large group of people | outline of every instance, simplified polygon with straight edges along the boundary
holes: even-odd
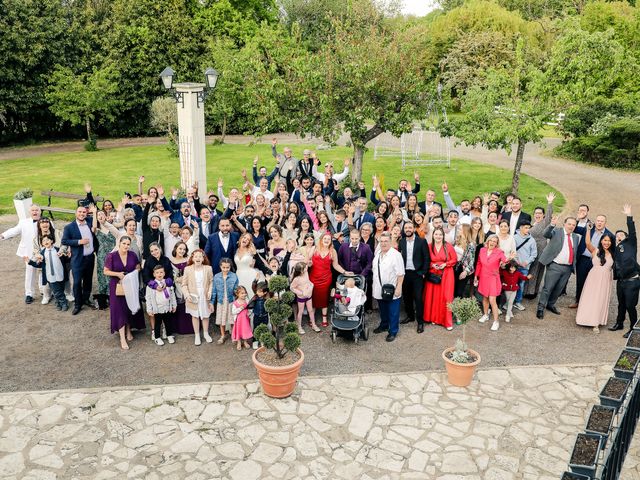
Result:
[[[581,204],[576,215],[559,220],[553,213],[554,194],[547,195],[547,205],[535,206],[530,216],[516,194],[485,193],[456,203],[446,181],[441,186],[443,204],[436,201],[436,189],[428,188],[422,200],[419,174],[400,181],[397,187],[384,190],[380,179],[374,176],[369,194],[363,181],[355,187],[340,188],[339,182],[349,175],[349,159],[338,173],[331,162],[321,163],[313,151],[305,150],[299,160],[289,147],[278,153],[275,139],[271,150],[276,163],[271,170],[254,159],[251,178],[244,169],[239,173],[240,187],[228,188],[218,179],[217,190],[202,195],[196,184],[182,194],[174,188],[167,197],[161,184],[144,190],[145,177],[138,178],[138,193],[126,196],[116,203],[106,200],[99,206],[86,185],[86,199],[80,201],[73,220],[59,232],[34,204],[27,219],[0,235],[0,239],[21,236],[17,253],[25,262],[25,302],[30,305],[40,289],[43,305],[54,301],[56,308],[77,315],[86,307],[110,311],[111,333],[118,333],[121,348],[128,349],[135,330],[150,325],[152,340],[159,345],[176,342],[176,335],[194,335],[194,344],[233,341],[238,349],[250,347],[254,327],[269,322],[264,302],[269,298],[268,281],[272,275],[285,275],[296,298],[294,317],[300,334],[305,334],[305,314],[311,331],[321,332],[329,325],[330,307],[336,301],[346,313],[361,305],[368,315],[378,309],[380,320],[373,333],[387,333],[386,341],[394,341],[402,324],[413,324],[420,335],[428,323],[452,330],[456,321],[447,305],[456,297],[476,297],[482,306],[481,324],[490,320],[492,331],[513,320],[516,312],[524,310],[523,299],[532,300],[538,320],[548,312],[560,314],[556,301],[565,292],[570,276],[576,274],[576,324],[598,329],[607,324],[612,281],[617,281],[618,315],[609,330],[622,330],[627,314],[632,328],[638,319],[636,309],[640,287],[640,267],[637,262],[637,238],[630,205],[623,206],[627,227],[611,233],[604,213],[591,220],[589,207]],[[364,292],[347,282],[338,294],[334,289],[338,275],[365,277]],[[402,302],[406,316],[400,321]],[[211,316],[218,329],[209,326]]]

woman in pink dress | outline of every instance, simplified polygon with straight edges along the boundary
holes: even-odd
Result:
[[[424,290],[424,313],[423,317],[425,323],[435,323],[443,326],[448,330],[453,330],[452,312],[446,306],[453,301],[454,293],[455,276],[453,268],[457,262],[457,256],[454,247],[443,239],[445,236],[442,228],[438,227],[433,230],[432,241],[428,246],[430,255],[430,264],[429,275],[435,274],[441,277],[440,283],[426,282]]]
[[[309,274],[309,278],[314,286],[312,297],[313,309],[322,309],[322,327],[328,326],[327,317],[327,311],[329,302],[330,290],[332,286],[332,267],[341,274],[352,274],[351,272],[347,272],[339,265],[336,251],[333,247],[332,235],[326,231],[319,240],[311,255],[311,268]]]
[[[479,319],[480,323],[486,322],[489,318],[489,307],[491,307],[493,318],[493,322],[491,330],[496,331],[499,327],[498,315],[499,311],[497,304],[496,299],[501,293],[500,267],[509,260],[504,253],[499,247],[499,239],[497,235],[490,235],[486,241],[485,246],[480,251],[476,268],[474,284],[477,288],[477,290],[483,297],[483,316]],[[509,257],[513,258],[516,255],[514,250]]]
[[[593,327],[594,333],[599,333],[599,326],[607,324],[610,299],[613,281],[614,251],[615,239],[609,234],[605,233],[601,238],[597,248],[591,244],[591,229],[588,229],[585,240],[587,248],[592,255],[593,268],[588,273],[578,307],[576,319],[576,325]]]

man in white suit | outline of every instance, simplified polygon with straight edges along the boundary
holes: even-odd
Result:
[[[0,240],[8,239],[20,235],[21,239],[16,254],[24,260],[25,264],[25,303],[31,304],[38,288],[38,270],[27,263],[33,255],[34,242],[37,232],[37,223],[41,216],[41,209],[36,205],[32,205],[30,209],[30,218],[22,220],[14,227],[9,229],[0,235]]]

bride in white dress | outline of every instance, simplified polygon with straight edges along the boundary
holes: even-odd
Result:
[[[234,258],[239,285],[245,288],[250,298],[253,297],[253,283],[255,280],[260,281],[264,281],[264,276],[260,270],[254,268],[256,251],[251,234],[245,232],[240,238],[238,242],[238,247]]]

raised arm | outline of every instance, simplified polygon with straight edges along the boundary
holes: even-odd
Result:
[[[223,181],[220,177],[218,180],[218,189],[217,187],[218,196],[222,202],[224,208],[226,209],[228,204],[228,200],[226,196],[224,195],[223,190]]]
[[[587,250],[593,255],[597,252],[597,248],[592,245],[591,240],[592,228],[587,227],[586,229],[585,238],[585,242]]]
[[[457,212],[457,207],[452,199],[446,182],[445,181],[442,185],[442,189],[446,204],[450,211],[451,210],[456,210]]]

